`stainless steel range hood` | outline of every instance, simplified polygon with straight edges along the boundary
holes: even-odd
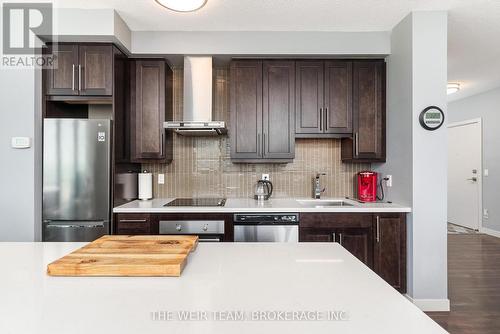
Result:
[[[212,57],[185,56],[184,59],[184,88],[183,111],[183,119],[180,121],[168,121],[164,123],[164,128],[173,130],[179,134],[193,136],[211,136],[222,135],[227,133],[224,121],[212,121],[212,87],[213,83],[212,72]]]

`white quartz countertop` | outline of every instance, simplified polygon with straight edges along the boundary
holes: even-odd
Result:
[[[337,243],[236,243],[202,244],[191,254],[181,277],[51,277],[46,274],[47,264],[83,245],[82,243],[0,243],[0,259],[3,269],[0,278],[0,334],[57,334],[118,333],[122,334],[153,333],[253,333],[339,333],[422,334],[447,333],[442,328]],[[216,311],[239,312],[244,316],[235,321],[214,319]],[[183,311],[198,311],[202,320],[180,320]],[[285,320],[293,318],[293,312],[308,313],[309,320]],[[327,311],[335,311],[339,321],[328,320]],[[280,311],[282,320],[261,320],[265,317],[276,319]],[[316,311],[320,320],[313,320],[312,316]]]
[[[312,199],[273,198],[266,201],[257,201],[251,198],[228,198],[224,207],[165,207],[164,205],[175,198],[159,198],[145,201],[140,200],[136,200],[114,208],[113,213],[160,213],[164,212],[168,213],[183,212],[219,212],[223,213],[242,212],[366,212],[411,212],[411,208],[393,203],[382,202],[370,203],[360,203],[354,200],[335,198],[325,198],[317,201],[317,205],[313,206],[310,204]],[[323,206],[324,201],[342,200],[352,205],[349,206],[341,206],[331,207]],[[309,204],[301,204],[301,201],[309,201]]]

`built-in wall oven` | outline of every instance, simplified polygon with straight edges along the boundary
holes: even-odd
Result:
[[[234,227],[234,242],[298,242],[298,237],[299,213],[246,213],[244,214],[235,214],[233,219]]]
[[[224,220],[159,220],[159,234],[178,235],[197,235],[200,242],[222,242],[224,239]]]

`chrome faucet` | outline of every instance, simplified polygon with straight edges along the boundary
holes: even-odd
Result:
[[[325,175],[327,174],[325,173],[317,173],[315,178],[313,180],[313,198],[316,199],[320,199],[321,197],[321,193],[325,192],[326,188],[321,189],[320,182],[320,176]]]

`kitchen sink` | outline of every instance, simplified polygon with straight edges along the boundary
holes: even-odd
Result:
[[[316,199],[312,199],[310,200],[298,200],[297,202],[303,206],[307,207],[316,208],[338,207],[344,207],[342,206],[350,207],[354,206],[354,205],[344,200],[326,200]]]

